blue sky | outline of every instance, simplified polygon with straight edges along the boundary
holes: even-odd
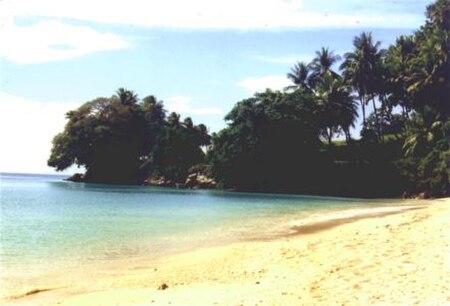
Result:
[[[0,85],[0,132],[2,147],[0,155],[0,171],[52,173],[46,164],[53,136],[63,129],[65,112],[99,96],[111,96],[118,87],[125,87],[135,91],[141,98],[152,94],[163,100],[167,108],[193,118],[196,123],[205,123],[213,132],[225,127],[223,118],[236,102],[263,88],[281,89],[290,83],[285,76],[297,60],[309,61],[322,46],[328,47],[341,55],[351,49],[352,38],[362,31],[370,31],[385,46],[393,42],[398,35],[410,33],[424,23],[424,9],[432,1],[386,0],[361,1],[357,0],[325,1],[243,0],[214,1],[210,0],[146,0],[111,1],[97,0],[2,0],[0,4]]]

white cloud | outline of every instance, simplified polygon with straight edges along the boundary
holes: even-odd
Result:
[[[222,109],[215,107],[194,107],[191,105],[192,101],[192,97],[180,96],[176,96],[169,98],[166,107],[169,111],[173,111],[185,115],[196,115],[200,116],[213,115],[221,115],[224,113]]]
[[[250,77],[246,78],[238,83],[238,87],[239,86],[245,89],[249,92],[252,93],[265,91],[267,89],[277,90],[281,90],[290,85],[292,85],[290,81],[288,80],[286,76],[278,75],[270,75],[272,76],[256,77]]]
[[[0,156],[0,171],[5,172],[48,173],[54,172],[51,168],[47,167],[47,160],[49,156],[51,148],[51,141],[56,134],[62,131],[66,122],[65,113],[70,110],[77,108],[80,104],[65,102],[46,102],[29,100],[0,91],[0,141],[1,145]]]
[[[77,26],[65,24],[57,20],[49,20],[26,26],[17,26],[14,22],[12,18],[4,18],[0,34],[0,41],[5,42],[0,45],[0,57],[4,57],[8,60],[23,64],[44,62],[69,59],[96,52],[126,48],[128,44],[125,40],[116,34],[100,32],[85,26]]]
[[[93,0],[2,0],[0,4],[0,11],[8,11],[10,15],[25,17],[35,16],[68,18],[86,20],[101,23],[138,25],[150,27],[192,28],[227,29],[253,29],[276,28],[304,28],[338,26],[377,26],[382,27],[393,26],[409,28],[417,26],[423,21],[415,15],[396,12],[378,15],[369,13],[363,14],[353,13],[326,14],[308,9],[301,0],[226,0],[131,0],[125,1]]]

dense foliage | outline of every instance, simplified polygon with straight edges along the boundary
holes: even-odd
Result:
[[[66,114],[69,120],[63,132],[54,137],[52,153],[47,163],[58,170],[63,170],[74,164],[86,168],[85,181],[91,182],[135,184],[141,182],[150,175],[160,175],[177,182],[184,179],[190,167],[204,161],[205,155],[201,148],[209,143],[209,137],[204,125],[194,125],[191,119],[187,118],[181,123],[179,114],[171,113],[167,118],[162,102],[157,100],[154,96],[145,97],[141,102],[133,92],[120,88],[116,95],[109,98],[99,98],[86,103],[76,110]]]
[[[305,91],[300,90],[288,95],[278,92],[267,91],[263,93],[258,93],[253,97],[239,102],[226,117],[230,126],[213,136],[213,148],[209,153],[209,160],[213,174],[224,186],[248,190],[297,190],[306,189],[305,184],[309,185],[312,180],[310,175],[314,174],[314,166],[318,161],[317,153],[320,147],[319,134],[319,122],[314,112],[314,100],[312,95]]]
[[[405,192],[409,194],[423,193],[430,196],[449,196],[450,189],[450,0],[438,0],[426,9],[426,23],[412,35],[399,37],[395,44],[381,50],[381,43],[374,40],[371,33],[362,33],[353,39],[353,49],[340,57],[328,48],[320,49],[311,63],[298,62],[286,76],[294,83],[282,92],[268,90],[238,102],[225,118],[229,126],[210,137],[204,125],[195,126],[188,117],[182,123],[178,114],[173,113],[166,117],[162,103],[152,96],[139,101],[133,92],[121,89],[112,98],[99,98],[83,105],[77,110],[68,113],[69,121],[64,131],[55,137],[49,164],[60,171],[74,164],[86,167],[86,181],[118,183],[140,183],[148,176],[162,176],[177,182],[183,182],[191,169],[200,169],[213,177],[222,187],[241,190],[309,193],[354,196],[398,196]],[[362,123],[359,140],[352,139],[350,129],[354,127],[361,107]],[[338,135],[345,137],[345,141],[339,141]]]

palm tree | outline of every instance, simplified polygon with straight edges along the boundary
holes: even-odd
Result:
[[[210,145],[211,143],[211,136],[209,135],[207,127],[203,124],[199,124],[194,127],[194,129],[196,132],[198,136],[199,140],[199,145],[203,147],[206,147]]]
[[[433,108],[440,120],[447,120],[450,116],[450,105],[448,102],[448,94],[450,91],[450,31],[445,31],[434,29],[429,29],[420,35],[416,33],[417,52],[417,56],[411,60],[411,66],[407,77],[408,83],[408,91],[413,97],[413,106],[416,111],[423,112],[426,106]]]
[[[162,101],[158,101],[156,97],[152,95],[145,97],[143,100],[142,108],[145,114],[146,118],[149,122],[156,123],[161,123],[164,121],[166,114],[166,110],[164,110],[164,106]]]
[[[183,124],[186,128],[190,130],[193,129],[193,125],[194,127],[192,119],[190,117],[186,117],[183,122]]]
[[[348,145],[351,141],[350,127],[355,127],[355,122],[358,117],[357,104],[354,97],[351,93],[350,89],[344,85],[339,86],[335,93],[335,98],[338,102],[340,107],[338,109],[338,122],[345,134]]]
[[[395,106],[399,105],[402,109],[402,114],[403,122],[406,124],[411,108],[411,96],[408,92],[408,79],[407,79],[410,72],[411,60],[416,57],[415,48],[415,42],[413,37],[402,35],[396,41],[396,43],[389,48],[384,59],[385,73],[387,78],[386,82],[387,82],[386,86],[389,93],[389,97],[386,101],[388,105],[391,109]],[[404,126],[406,132],[407,125]]]
[[[171,127],[177,128],[180,127],[180,115],[174,112],[173,112],[168,116],[167,121],[168,125]]]
[[[412,118],[412,128],[408,136],[405,140],[403,147],[406,156],[417,156],[424,155],[430,152],[433,144],[441,139],[447,139],[450,135],[446,134],[446,131],[450,131],[449,126],[450,126],[449,122],[445,123],[442,121],[436,121],[431,124],[425,122],[424,118],[418,114],[414,114]]]
[[[313,60],[309,65],[311,72],[310,78],[313,86],[314,87],[326,76],[338,77],[339,76],[336,72],[332,70],[332,66],[342,58],[338,55],[335,55],[333,51],[329,51],[329,48],[323,48],[319,51],[316,51],[316,56]]]
[[[287,88],[301,88],[306,90],[309,91],[311,90],[309,84],[310,80],[309,76],[310,72],[308,65],[303,62],[297,62],[297,63],[292,69],[291,67],[291,72],[287,74],[288,79],[290,79],[294,84],[294,86],[290,86]]]
[[[136,94],[132,91],[126,89],[122,87],[116,91],[116,96],[123,105],[132,105],[137,103],[138,99],[137,94]]]
[[[427,24],[428,26],[446,31],[450,31],[450,1],[446,0],[437,0],[436,2],[428,6],[426,10]]]
[[[339,131],[339,127],[344,133],[349,144],[351,140],[350,131],[350,127],[354,126],[354,122],[358,116],[357,111],[357,106],[354,98],[351,94],[350,90],[344,83],[341,78],[336,78],[329,75],[324,77],[318,87],[318,102],[324,128],[323,133],[327,138],[330,145],[334,134],[334,133]]]
[[[373,43],[371,33],[362,33],[353,39],[354,50],[353,52],[349,52],[344,55],[344,61],[341,66],[345,80],[358,94],[362,109],[363,119],[363,126],[366,127],[366,118],[365,107],[372,98],[374,107],[374,112],[378,118],[374,101],[376,84],[379,78],[379,72],[380,62],[382,54],[379,49],[380,45],[380,42]]]

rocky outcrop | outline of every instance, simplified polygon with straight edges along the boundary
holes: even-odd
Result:
[[[79,182],[85,182],[85,175],[80,173],[76,173],[74,174],[65,180],[68,180],[66,181]]]
[[[143,183],[143,185],[149,186],[166,187],[177,187],[175,182],[174,182],[171,180],[167,179],[164,177],[152,177],[154,176],[147,178]]]
[[[143,181],[142,185],[146,186],[167,187],[181,188],[200,189],[214,189],[218,186],[214,179],[203,173],[199,172],[195,172],[188,175],[184,184],[175,182],[162,176],[152,176]],[[66,179],[67,181],[78,182],[86,182],[86,175],[79,173],[77,173]]]
[[[177,183],[164,177],[152,177],[154,176],[148,178],[144,181],[143,185],[149,186],[166,187],[186,188],[195,189],[214,189],[218,186],[214,179],[211,178],[204,174],[200,173],[192,173],[188,175],[184,184]]]
[[[214,179],[213,179],[209,177],[204,174],[198,173],[193,173],[189,175],[188,176],[184,185],[185,185],[186,188],[201,189],[215,189],[217,185],[217,184]]]

